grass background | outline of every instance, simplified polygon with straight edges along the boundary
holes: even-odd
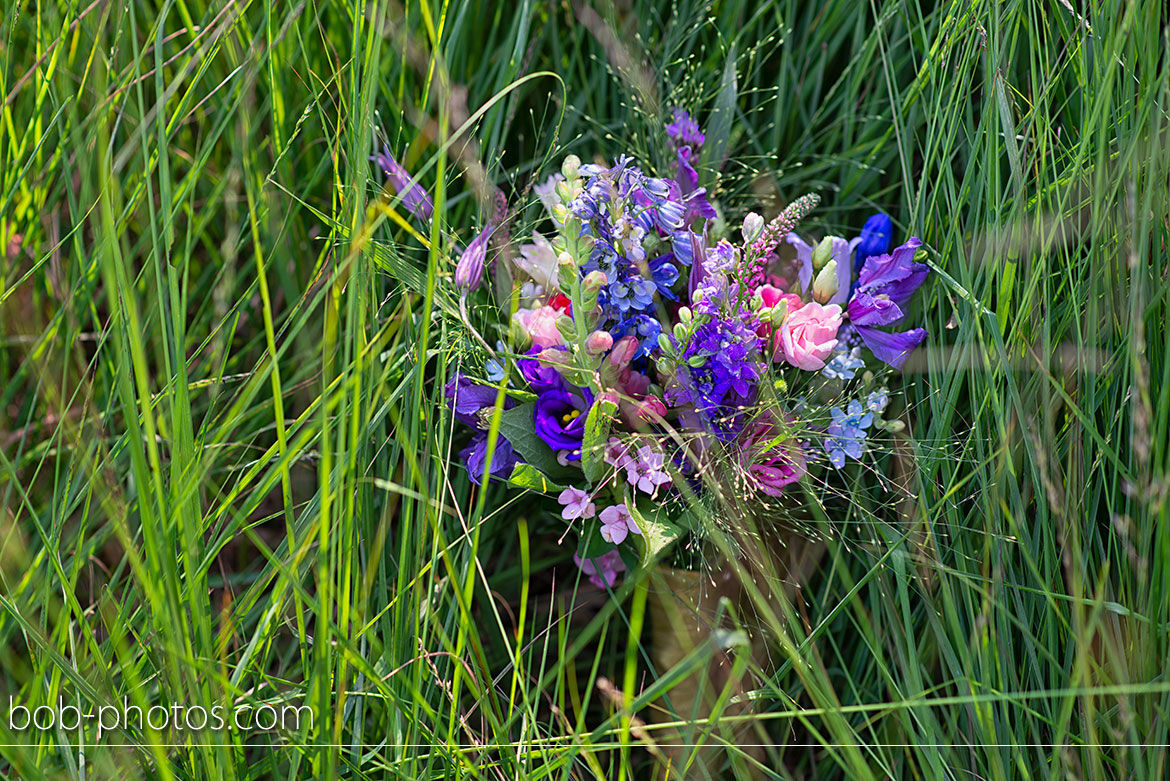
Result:
[[[731,161],[716,181],[729,218],[754,205],[770,211],[808,190],[824,199],[809,228],[845,232],[878,207],[928,244],[937,273],[914,314],[933,335],[896,383],[915,464],[906,495],[887,492],[894,455],[848,477],[852,502],[833,505],[827,554],[797,604],[756,604],[787,630],[759,692],[771,777],[1167,777],[1170,650],[1170,339],[1168,335],[1169,17],[1161,2],[691,2],[542,3],[4,2],[0,31],[0,319],[0,698],[25,704],[141,705],[311,704],[314,725],[270,733],[121,731],[97,741],[70,731],[0,728],[0,771],[17,776],[639,778],[660,773],[628,720],[659,678],[631,600],[583,594],[540,502],[499,487],[477,495],[448,463],[459,441],[441,407],[441,381],[471,349],[443,284],[454,245],[487,217],[479,182],[496,183],[516,206],[568,150],[586,157],[632,151],[661,166],[661,116],[679,102],[727,128]],[[435,221],[414,224],[369,166],[376,128],[435,196]],[[747,776],[748,761],[734,744],[714,777]],[[734,112],[716,108],[734,73]]]

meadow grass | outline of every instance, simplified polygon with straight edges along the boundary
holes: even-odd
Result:
[[[825,555],[794,601],[757,596],[752,610],[777,636],[751,696],[767,758],[759,766],[734,742],[720,751],[726,763],[691,768],[714,777],[1166,778],[1170,725],[1170,330],[1170,198],[1170,16],[1161,2],[689,2],[539,3],[7,2],[0,23],[0,411],[0,772],[19,777],[661,778],[647,706],[678,680],[654,665],[642,613],[647,583],[632,577],[613,598],[584,591],[542,501],[501,485],[474,492],[453,462],[461,442],[443,408],[442,383],[476,349],[446,285],[456,245],[487,218],[484,182],[500,186],[527,225],[535,219],[530,188],[570,151],[586,158],[629,152],[664,167],[661,122],[671,105],[691,107],[725,145],[731,162],[705,168],[730,221],[752,207],[772,212],[807,191],[823,197],[809,229],[846,233],[879,208],[928,246],[935,277],[913,314],[932,334],[893,385],[908,432],[821,503]],[[274,730],[38,729],[13,727],[9,707],[58,704],[93,712],[102,706],[311,706],[314,719]],[[416,222],[367,161],[381,136],[434,196],[434,220]],[[689,724],[717,745],[727,727]]]

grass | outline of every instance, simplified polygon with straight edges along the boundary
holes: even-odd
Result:
[[[566,151],[588,157],[630,150],[661,166],[661,113],[680,102],[727,126],[731,161],[717,181],[729,220],[756,204],[770,210],[807,191],[823,196],[812,231],[853,229],[877,206],[928,244],[937,274],[915,314],[933,336],[897,382],[909,436],[848,483],[850,502],[827,502],[825,558],[796,601],[757,599],[752,609],[781,633],[756,694],[768,777],[1165,778],[1170,711],[1170,359],[1168,252],[1170,237],[1170,19],[1162,3],[991,2],[555,3],[25,3],[7,1],[0,26],[0,319],[0,495],[0,771],[15,776],[661,778],[632,714],[678,681],[653,665],[650,632],[641,627],[648,583],[630,580],[615,599],[584,600],[544,504],[501,486],[476,494],[449,464],[461,443],[441,407],[441,382],[474,348],[443,285],[455,241],[486,219],[476,183],[495,182],[517,206]],[[91,712],[110,705],[311,706],[313,722],[267,730],[14,729],[10,707],[59,703]],[[435,197],[435,221],[418,228],[367,165],[377,127]],[[749,752],[732,743],[709,770],[716,777],[749,776]],[[722,107],[734,73],[734,112]],[[910,490],[888,491],[893,474]]]

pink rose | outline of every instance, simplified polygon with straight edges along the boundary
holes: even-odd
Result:
[[[534,309],[522,309],[516,312],[513,318],[529,335],[534,345],[542,348],[563,345],[563,338],[557,327],[556,322],[560,312],[550,306],[542,306]]]
[[[815,372],[823,368],[837,342],[837,333],[842,321],[842,308],[837,304],[823,305],[810,301],[794,311],[790,311],[777,332],[775,345],[777,354],[782,356],[787,362],[798,368]]]
[[[799,295],[783,292],[783,290],[771,284],[765,284],[756,289],[761,295],[765,307],[774,307],[781,300],[787,300],[789,305],[789,311],[793,311],[801,306],[801,300]]]

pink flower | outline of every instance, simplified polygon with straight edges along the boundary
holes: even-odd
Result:
[[[563,344],[563,338],[556,325],[557,317],[561,314],[551,306],[542,306],[534,309],[521,309],[513,316],[513,320],[519,324],[530,337],[533,343],[538,347],[545,348]]]
[[[768,307],[774,307],[781,300],[788,300],[789,304],[789,311],[793,311],[801,306],[801,299],[798,295],[784,292],[779,288],[770,284],[765,284],[756,289],[761,295],[764,305]]]
[[[781,355],[788,363],[798,368],[815,372],[823,368],[837,342],[837,333],[842,321],[842,311],[840,306],[835,304],[825,305],[810,301],[789,314],[777,331],[775,344],[777,354]]]
[[[625,504],[614,505],[603,509],[598,516],[602,524],[601,529],[601,535],[606,541],[616,545],[622,543],[629,533],[640,535],[642,534]]]
[[[564,506],[561,517],[565,520],[570,521],[580,518],[586,519],[594,517],[595,511],[595,505],[590,496],[586,491],[571,486],[564,489],[558,497],[558,503]]]
[[[618,575],[626,570],[626,566],[618,551],[614,550],[595,558],[583,559],[575,552],[573,558],[575,563],[588,578],[591,584],[598,588],[611,588],[616,584]]]
[[[603,453],[603,460],[607,463],[619,469],[623,467],[630,458],[628,454],[628,449],[617,437],[610,437]]]
[[[788,437],[782,429],[775,424],[774,420],[765,418],[753,424],[745,433],[741,451],[741,464],[745,467],[757,490],[770,496],[779,497],[785,486],[800,480],[806,471],[806,461],[799,442]]]
[[[627,460],[624,466],[627,472],[627,482],[643,492],[649,494],[656,494],[659,486],[670,482],[671,478],[665,467],[665,456],[649,446],[643,446],[638,449],[636,458],[632,457]]]

